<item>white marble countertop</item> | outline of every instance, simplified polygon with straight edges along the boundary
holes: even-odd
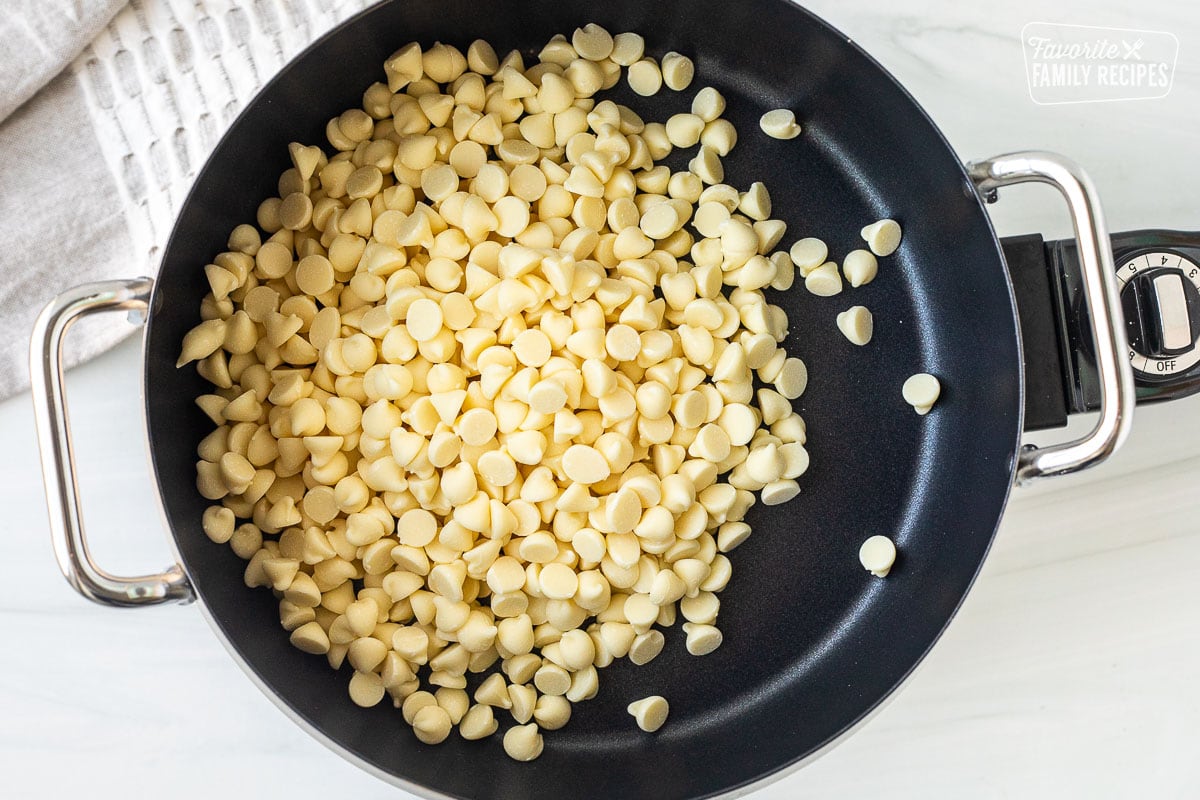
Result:
[[[886,796],[890,797],[1200,797],[1200,681],[1200,601],[1193,567],[1200,559],[1200,402],[1198,398],[1137,411],[1134,434],[1116,458],[1089,473],[1017,492],[980,578],[950,630],[905,689],[860,731],[823,759],[754,795],[767,798]],[[6,550],[0,561],[0,620],[5,642],[0,668],[0,793],[6,797],[295,796],[405,797],[330,753],[295,727],[244,678],[193,607],[124,612],[93,607],[73,594],[60,577],[50,552],[28,395],[0,403],[0,435],[10,454],[0,465]],[[863,45],[909,87],[965,158],[1036,146],[1068,153],[1089,169],[1104,197],[1112,230],[1146,227],[1199,228],[1193,199],[1200,180],[1196,133],[1200,121],[1200,4],[1163,0],[1103,9],[1082,0],[977,4],[931,0],[902,4],[817,0],[809,5]],[[138,344],[131,342],[69,375],[86,513],[98,559],[117,573],[161,568],[168,554],[142,446]],[[1181,42],[1174,90],[1165,100],[1039,107],[1028,98],[1018,34],[1030,20],[1175,31]],[[1001,233],[1067,234],[1066,214],[1048,190],[1009,191],[993,212]]]

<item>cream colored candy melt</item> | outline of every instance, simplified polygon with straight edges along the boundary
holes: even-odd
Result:
[[[543,732],[569,724],[573,705],[598,695],[599,669],[622,657],[639,666],[658,658],[679,615],[689,653],[708,654],[721,644],[718,594],[732,579],[731,552],[752,533],[744,518],[754,503],[779,504],[796,497],[809,463],[805,423],[791,405],[807,389],[807,370],[790,341],[787,314],[763,293],[791,288],[797,271],[816,295],[841,291],[841,278],[823,242],[811,236],[782,251],[787,224],[774,218],[767,184],[727,182],[724,161],[739,141],[719,91],[702,87],[682,113],[664,114],[651,100],[633,110],[603,96],[623,77],[643,97],[691,86],[696,64],[680,52],[649,59],[641,36],[589,24],[551,40],[531,59],[476,40],[465,53],[448,44],[404,45],[385,61],[385,80],[366,89],[362,105],[326,120],[327,148],[290,144],[291,166],[250,224],[238,225],[203,274],[208,287],[197,326],[182,338],[180,365],[192,362],[214,388],[196,401],[216,427],[197,447],[197,490],[208,502],[201,530],[245,560],[244,583],[278,594],[281,625],[297,649],[354,668],[347,692],[362,707],[390,700],[421,743],[438,744],[457,727],[464,739],[486,739],[504,727],[503,749],[518,761],[539,757]],[[649,697],[630,708],[644,729],[655,731],[666,717],[666,701]],[[800,133],[790,111],[767,113],[765,127],[788,137]],[[867,282],[853,265],[863,250],[846,257],[845,280]],[[661,162],[684,149],[679,171]]]

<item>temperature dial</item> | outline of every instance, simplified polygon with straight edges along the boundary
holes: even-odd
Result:
[[[1200,361],[1200,266],[1176,252],[1154,251],[1123,257],[1117,272],[1130,349],[1128,354],[1134,370],[1142,377],[1150,380],[1167,378],[1188,371]]]

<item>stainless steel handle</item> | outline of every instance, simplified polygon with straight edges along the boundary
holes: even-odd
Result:
[[[1101,398],[1099,419],[1091,432],[1077,440],[1042,448],[1026,445],[1020,454],[1017,469],[1017,483],[1024,484],[1042,478],[1074,472],[1099,464],[1113,454],[1122,444],[1129,432],[1135,400],[1135,386],[1130,362],[1124,357],[1127,345],[1108,232],[1096,190],[1087,174],[1073,161],[1054,153],[1030,151],[1009,154],[967,164],[968,172],[980,192],[993,194],[999,187],[1025,182],[1047,183],[1057,188],[1066,200],[1073,224],[1082,271],[1083,296],[1088,308],[1094,343]]]
[[[82,521],[72,442],[63,388],[62,341],[70,326],[82,316],[103,311],[125,310],[145,316],[153,284],[149,278],[83,284],[55,297],[40,314],[34,326],[30,348],[30,370],[35,417],[54,551],[61,570],[72,587],[86,598],[100,604],[123,607],[141,606],[169,602],[191,602],[195,597],[191,586],[181,567],[175,564],[158,574],[133,577],[116,577],[97,566],[90,555]]]

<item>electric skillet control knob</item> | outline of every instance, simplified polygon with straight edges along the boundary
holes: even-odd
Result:
[[[1158,382],[1191,371],[1200,361],[1200,265],[1177,252],[1156,251],[1123,257],[1117,253],[1119,267],[1117,273],[1130,348],[1129,357],[1139,381]]]

